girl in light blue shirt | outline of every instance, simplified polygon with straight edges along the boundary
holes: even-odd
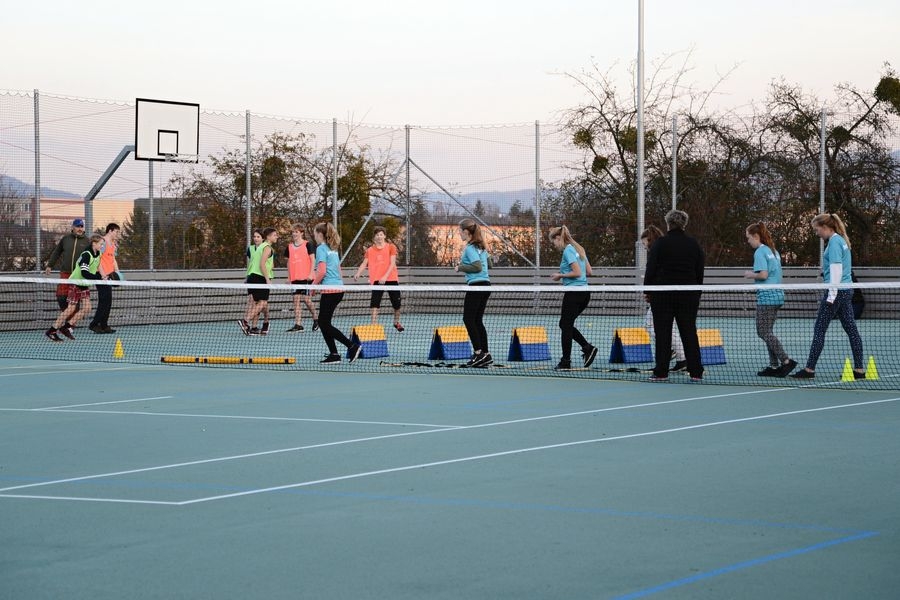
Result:
[[[480,226],[472,219],[465,219],[459,223],[460,238],[466,243],[459,265],[455,266],[455,271],[464,273],[467,285],[474,287],[486,287],[490,285],[488,273],[488,255]],[[489,290],[473,291],[465,293],[463,320],[469,336],[474,352],[466,366],[484,368],[494,363],[488,348],[488,339],[483,317],[490,294]]]
[[[559,271],[550,275],[553,281],[561,281],[567,290],[563,295],[559,325],[561,330],[562,357],[556,369],[561,370],[571,370],[571,352],[573,340],[582,347],[583,368],[588,368],[597,356],[597,348],[590,344],[575,326],[575,320],[587,307],[590,301],[590,294],[587,290],[587,276],[591,275],[591,267],[583,247],[574,240],[566,226],[562,226],[550,229],[549,239],[558,250],[562,250],[562,257]]]
[[[862,340],[855,322],[852,305],[853,289],[839,289],[839,284],[851,284],[851,271],[852,265],[850,244],[844,224],[838,216],[832,213],[826,213],[815,216],[811,223],[818,237],[827,242],[824,256],[822,277],[826,283],[834,285],[824,293],[820,303],[814,327],[813,338],[806,366],[791,376],[800,379],[810,379],[814,377],[816,364],[824,347],[825,337],[830,322],[836,317],[840,320],[844,330],[848,336],[854,361],[854,379],[865,379]]]
[[[340,258],[338,251],[341,238],[332,224],[323,222],[316,225],[314,229],[314,236],[317,247],[315,257],[315,276],[312,283],[315,284],[343,286],[340,268]],[[342,357],[337,352],[335,339],[348,348],[348,359],[351,364],[361,355],[361,345],[353,342],[336,327],[332,323],[334,313],[344,294],[343,289],[323,290],[320,297],[319,320],[319,327],[330,353],[320,362],[324,364],[340,363]]]
[[[758,336],[765,342],[769,357],[769,365],[757,373],[758,376],[784,377],[793,371],[797,363],[788,356],[778,338],[774,335],[773,330],[778,311],[784,303],[784,291],[780,289],[775,290],[757,290],[756,327]],[[755,249],[753,270],[744,272],[744,278],[752,279],[759,284],[780,284],[782,280],[782,272],[780,255],[775,248],[771,235],[764,223],[758,222],[747,227],[745,231],[746,238],[750,246]]]

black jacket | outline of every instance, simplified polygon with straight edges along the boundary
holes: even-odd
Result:
[[[644,285],[698,285],[703,283],[705,256],[703,251],[696,240],[688,236],[680,228],[669,231],[664,237],[658,239],[650,248],[644,278]]]
[[[78,236],[73,232],[63,236],[51,253],[47,260],[46,266],[52,269],[56,267],[57,262],[61,261],[59,268],[61,272],[71,273],[74,269],[80,256],[85,250],[89,249],[91,244],[89,236],[84,235]]]

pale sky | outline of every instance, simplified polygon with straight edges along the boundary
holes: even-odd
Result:
[[[317,2],[151,0],[138,3],[103,0],[84,2],[45,0],[38,2],[8,2],[3,10],[1,88],[126,101],[141,97],[201,103],[202,108],[320,119],[345,119],[374,124],[462,125],[552,121],[558,111],[582,102],[583,93],[561,74],[589,67],[592,60],[605,67],[618,64],[622,87],[630,85],[625,69],[637,52],[637,0],[480,1],[458,0],[453,2],[328,0]],[[724,108],[763,99],[771,79],[782,77],[824,97],[842,80],[872,90],[886,60],[900,71],[900,3],[895,0],[758,0],[751,2],[684,0],[646,0],[645,49],[647,60],[693,48],[691,81],[704,88],[738,64],[715,101]]]

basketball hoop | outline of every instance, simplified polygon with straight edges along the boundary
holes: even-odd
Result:
[[[164,162],[185,163],[199,163],[199,155],[195,154],[181,154],[167,153],[162,155],[164,158]]]

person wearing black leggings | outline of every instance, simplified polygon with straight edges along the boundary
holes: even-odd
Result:
[[[324,290],[321,295],[318,321],[320,330],[330,353],[320,362],[324,364],[332,364],[341,362],[341,357],[337,350],[335,341],[339,341],[348,348],[348,356],[350,364],[360,356],[362,346],[358,343],[354,344],[336,327],[331,323],[336,308],[343,298],[343,292],[339,290]],[[316,252],[316,273],[312,284],[334,285],[343,286],[340,270],[340,260],[337,250],[340,243],[340,236],[330,223],[319,223],[314,230],[315,241],[318,245]]]
[[[562,358],[555,369],[562,370],[571,370],[571,352],[573,340],[578,343],[582,350],[584,368],[590,367],[597,355],[597,348],[590,344],[575,326],[575,320],[587,307],[590,301],[590,292],[578,289],[587,286],[587,276],[592,274],[592,270],[583,247],[574,240],[566,226],[551,229],[549,235],[550,240],[558,250],[562,250],[562,257],[559,271],[550,275],[553,281],[561,281],[568,291],[563,296],[559,325],[561,332]]]
[[[490,286],[488,271],[488,256],[481,230],[477,223],[471,219],[465,219],[459,223],[460,237],[466,244],[460,263],[455,267],[455,271],[464,273],[468,286]],[[474,352],[466,366],[482,368],[490,366],[493,362],[488,346],[487,332],[483,322],[483,317],[490,294],[490,291],[469,291],[465,293],[463,318]]]

